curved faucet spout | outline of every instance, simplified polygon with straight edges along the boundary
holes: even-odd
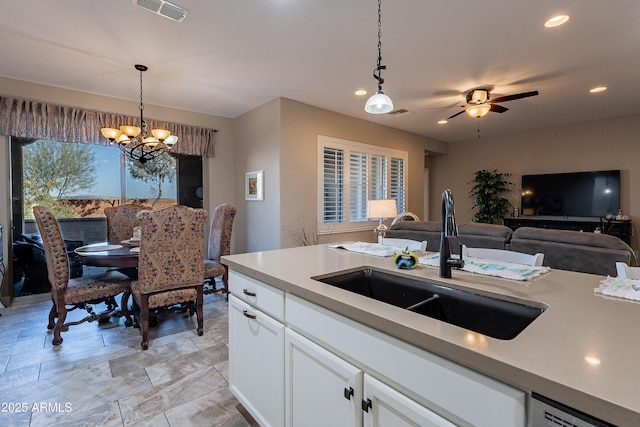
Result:
[[[450,189],[446,189],[442,195],[442,216],[440,250],[439,255],[440,277],[451,278],[451,271],[452,267],[462,268],[465,262],[461,259],[451,259],[450,237],[454,237],[458,235],[458,230],[455,217],[455,213],[454,200]]]
[[[455,217],[455,211],[454,200],[452,195],[451,190],[447,189],[442,192],[442,232],[446,236],[458,236],[458,230]]]

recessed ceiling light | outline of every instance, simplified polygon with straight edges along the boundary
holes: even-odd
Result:
[[[354,91],[355,95],[359,96],[363,96],[367,94],[367,91],[363,89],[359,89],[359,90]]]
[[[566,23],[570,18],[568,15],[557,15],[547,20],[544,25],[548,28],[552,28],[560,26]]]
[[[590,88],[590,93],[597,93],[602,92],[607,90],[607,87],[605,86],[597,86],[599,87],[595,87],[591,89]]]
[[[441,124],[447,124],[448,122],[447,120],[443,119],[444,120],[440,120],[436,123]]]

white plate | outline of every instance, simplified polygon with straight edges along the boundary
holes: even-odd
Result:
[[[134,253],[139,253],[140,251],[140,247],[134,247],[130,249],[130,252],[136,254]]]
[[[76,252],[97,252],[114,250],[119,249],[124,247],[122,245],[114,244],[110,244],[108,245],[102,245],[88,246],[76,249]]]

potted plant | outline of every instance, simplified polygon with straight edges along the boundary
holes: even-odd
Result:
[[[473,207],[476,211],[471,220],[477,222],[495,224],[501,224],[503,218],[509,214],[510,210],[510,201],[501,195],[509,191],[509,186],[514,185],[507,178],[512,174],[506,173],[500,173],[496,170],[490,171],[484,169],[475,172],[473,181],[468,182],[473,185],[470,191],[470,196],[473,197]]]

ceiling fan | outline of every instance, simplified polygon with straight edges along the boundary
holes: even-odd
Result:
[[[466,97],[467,106],[462,106],[466,108],[447,118],[447,120],[451,119],[465,112],[471,117],[478,118],[485,115],[490,111],[492,112],[503,113],[509,110],[507,108],[497,104],[500,103],[538,95],[539,91],[533,91],[499,97],[494,99],[490,99],[490,92],[488,88],[476,88],[467,92]]]

